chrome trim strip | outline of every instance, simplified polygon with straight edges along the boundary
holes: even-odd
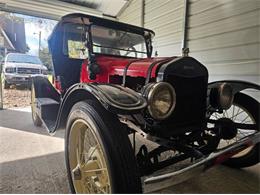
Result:
[[[225,160],[231,156],[232,156],[244,149],[255,144],[260,142],[260,132],[256,133],[248,136],[240,140],[226,148],[217,151],[213,153],[202,159],[199,159],[198,161],[191,165],[182,169],[172,172],[161,175],[155,176],[148,176],[144,178],[143,186],[145,194],[146,193],[153,192],[182,182],[186,180],[203,172],[213,166],[221,163]]]

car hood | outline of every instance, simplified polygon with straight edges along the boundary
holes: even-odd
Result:
[[[130,63],[130,65],[127,70],[127,76],[138,77],[146,77],[149,69],[151,69],[151,77],[155,77],[156,75],[156,71],[159,65],[163,64],[172,59],[174,58],[172,57],[164,57],[136,59],[108,57],[104,56],[97,58],[97,64],[104,66],[103,67],[102,69],[106,69],[105,73],[106,72],[108,72],[110,76],[115,75],[123,76],[126,68]],[[150,65],[154,64],[153,65],[153,66]]]
[[[12,67],[16,68],[14,67],[18,68],[16,67],[23,68],[32,68],[46,70],[48,69],[43,65],[39,64],[23,63],[16,63],[10,62],[5,64],[5,68],[8,67]]]

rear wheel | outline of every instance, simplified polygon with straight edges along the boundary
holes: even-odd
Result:
[[[98,102],[90,101],[83,101],[74,105],[70,113],[67,124],[65,136],[65,152],[66,164],[70,186],[72,193],[141,193],[141,185],[134,154],[131,144],[129,140],[126,128],[119,121],[116,116],[113,115],[104,109]]]
[[[259,124],[260,117],[259,113],[260,109],[259,104],[255,99],[242,93],[237,93],[234,98],[234,102],[230,109],[223,112],[223,114],[213,113],[212,118],[216,119],[223,118],[228,118],[232,120],[237,123],[250,124],[256,124],[257,130],[238,129],[236,137],[231,140],[221,140],[219,145],[219,149],[225,147],[235,142],[244,137],[254,133],[259,130]],[[246,149],[233,156],[223,164],[233,167],[238,168],[248,167],[257,164],[259,161],[260,145],[259,143]]]
[[[32,83],[31,92],[31,105],[32,119],[35,126],[42,126],[42,122],[40,118],[36,112],[36,102],[35,89],[33,84]]]
[[[4,82],[4,89],[9,89],[11,85],[7,83],[6,79]]]

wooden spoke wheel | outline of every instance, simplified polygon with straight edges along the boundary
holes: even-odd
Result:
[[[227,110],[226,110],[221,114],[217,113],[213,113],[211,117],[212,119],[216,119],[227,118],[237,123],[246,124],[256,124],[257,128],[256,130],[237,129],[237,135],[233,139],[227,140],[221,140],[219,144],[218,148],[223,148],[237,141],[258,131],[259,131],[259,111],[260,111],[259,107],[259,103],[251,97],[241,93],[235,94],[235,96],[233,105]],[[249,147],[244,150],[233,156],[227,161],[224,163],[232,167],[246,167],[251,166],[259,162],[260,144],[255,144],[257,145]]]
[[[120,123],[116,115],[109,112],[102,107],[100,103],[93,101],[83,101],[74,105],[70,113],[67,124],[65,136],[65,153],[67,172],[71,190],[72,193],[141,193],[141,183],[133,149],[128,137],[128,133],[126,127]]]
[[[82,119],[77,119],[73,124],[71,128],[69,148],[69,156],[70,170],[72,177],[74,188],[76,193],[92,193],[90,194],[99,193],[111,193],[111,186],[107,167],[107,163],[104,156],[104,151],[95,134],[92,126]]]

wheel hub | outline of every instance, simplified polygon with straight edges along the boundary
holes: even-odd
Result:
[[[221,118],[219,119],[218,119],[215,125],[215,129],[218,131],[216,132],[222,139],[227,140],[229,140],[235,138],[237,134],[238,131],[237,128],[236,128],[234,123],[231,119],[227,118]]]
[[[73,179],[77,180],[81,180],[84,178],[89,177],[94,183],[100,181],[100,178],[98,177],[102,176],[102,171],[103,173],[104,169],[102,169],[102,162],[100,158],[100,154],[99,153],[95,148],[91,147],[89,151],[89,158],[87,159],[87,163],[84,162],[79,164],[72,170],[73,178]]]

